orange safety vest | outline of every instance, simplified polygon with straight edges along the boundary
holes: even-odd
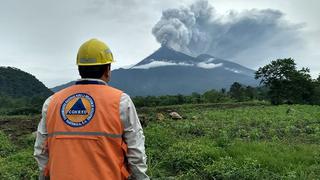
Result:
[[[126,158],[127,146],[122,138],[124,127],[120,119],[120,113],[119,108],[122,91],[116,89],[104,84],[100,84],[96,81],[83,81],[84,83],[74,85],[54,94],[47,111],[46,125],[48,133],[47,146],[49,157],[48,163],[45,170],[45,176],[50,176],[50,180],[118,180],[127,179],[129,175],[126,164]]]

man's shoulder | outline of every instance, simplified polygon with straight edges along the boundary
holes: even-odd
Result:
[[[44,101],[42,108],[43,109],[41,110],[46,112],[49,105],[53,98],[54,94],[50,96]]]
[[[131,101],[131,97],[127,94],[128,93],[122,92],[121,97],[121,101]]]

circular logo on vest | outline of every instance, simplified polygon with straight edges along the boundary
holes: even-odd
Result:
[[[84,126],[90,122],[94,115],[95,111],[95,103],[93,99],[90,95],[83,93],[78,93],[73,95],[72,95],[65,99],[61,107],[60,112],[63,121],[68,125],[72,127],[80,127]]]

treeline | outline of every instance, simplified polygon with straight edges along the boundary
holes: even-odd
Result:
[[[47,97],[43,96],[37,97],[38,96],[30,97],[23,97],[17,98],[9,96],[6,96],[0,95],[0,115],[21,115],[40,114],[41,112],[42,106],[44,102]]]
[[[174,95],[160,96],[134,97],[133,100],[137,107],[148,106],[174,105],[183,104],[212,103],[235,102],[239,102],[256,100],[261,101],[270,101],[273,105],[286,104],[305,104],[320,105],[320,76],[316,79],[312,79],[309,68],[297,69],[294,59],[290,58],[278,59],[258,69],[255,74],[255,78],[260,81],[260,86],[256,87],[246,86],[236,82],[232,84],[228,91],[226,89],[216,90],[212,90],[202,93],[204,94],[194,93],[190,95]]]
[[[149,106],[161,106],[172,105],[191,104],[214,103],[238,102],[257,100],[266,100],[267,88],[258,87],[246,86],[236,82],[231,85],[229,92],[228,90],[222,89],[218,91],[213,89],[205,92],[201,94],[195,92],[190,95],[182,95],[180,94],[176,95],[154,96],[149,96],[143,97],[141,96],[133,97],[134,104],[138,107]]]

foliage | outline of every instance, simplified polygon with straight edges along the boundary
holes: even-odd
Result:
[[[270,99],[273,104],[282,104],[284,103],[295,104],[299,103],[300,104],[312,103],[312,96],[314,92],[314,86],[311,77],[309,73],[309,69],[303,67],[301,70],[297,70],[295,62],[291,57],[286,59],[279,59],[275,60],[268,64],[263,67],[259,68],[255,75],[255,79],[260,79],[262,84],[263,84],[270,88],[269,95]]]
[[[195,92],[190,95],[183,95],[179,94],[177,95],[155,96],[147,96],[145,97],[141,96],[133,97],[134,104],[138,107],[143,107],[166,106],[171,105],[192,104],[215,103],[221,103],[236,102],[234,101],[240,102],[256,100],[266,100],[266,92],[265,88],[261,87],[254,88],[250,86],[244,86],[236,82],[234,84],[240,85],[239,90],[234,91],[231,86],[231,90],[227,93],[226,89],[221,89],[221,91],[214,90],[210,90],[205,92],[201,94]]]
[[[31,148],[28,148],[30,149],[22,150],[16,153],[5,158],[0,158],[0,179],[13,180],[22,180],[37,179],[38,175],[38,168],[34,159],[32,156],[33,152]]]
[[[8,67],[0,67],[0,114],[5,115],[19,115],[38,114],[41,109],[42,104],[46,98],[53,93],[46,87],[37,79],[33,76],[16,68]]]
[[[320,105],[320,74],[317,79],[313,81],[314,88],[313,91],[312,97],[311,97],[313,104],[317,104]]]
[[[241,84],[237,82],[234,82],[231,86],[229,91],[228,93],[231,98],[236,100],[237,102],[241,102],[255,100],[267,100],[267,96],[266,94],[267,90],[266,87],[257,87],[255,88],[250,86],[246,86]]]
[[[225,93],[216,91],[217,90],[212,90],[205,92],[203,95],[203,101],[206,103],[213,103],[226,102],[231,101],[231,98],[226,95]]]
[[[0,96],[0,115],[32,115],[41,113],[42,105],[46,98],[47,97],[27,97],[15,98],[7,96]]]
[[[30,179],[36,179],[38,175],[36,162],[32,156],[33,152],[33,146],[35,138],[31,135],[23,135],[19,141],[24,142],[21,144],[14,145],[5,135],[1,130],[0,132],[0,179],[12,180],[21,179],[29,180]]]
[[[52,94],[52,92],[47,88],[37,79],[32,75],[16,68],[10,67],[0,67],[0,88],[1,96],[20,97],[31,97],[48,96]]]
[[[0,158],[7,156],[7,155],[12,153],[12,151],[13,153],[15,148],[14,147],[7,136],[1,131],[0,132]]]

